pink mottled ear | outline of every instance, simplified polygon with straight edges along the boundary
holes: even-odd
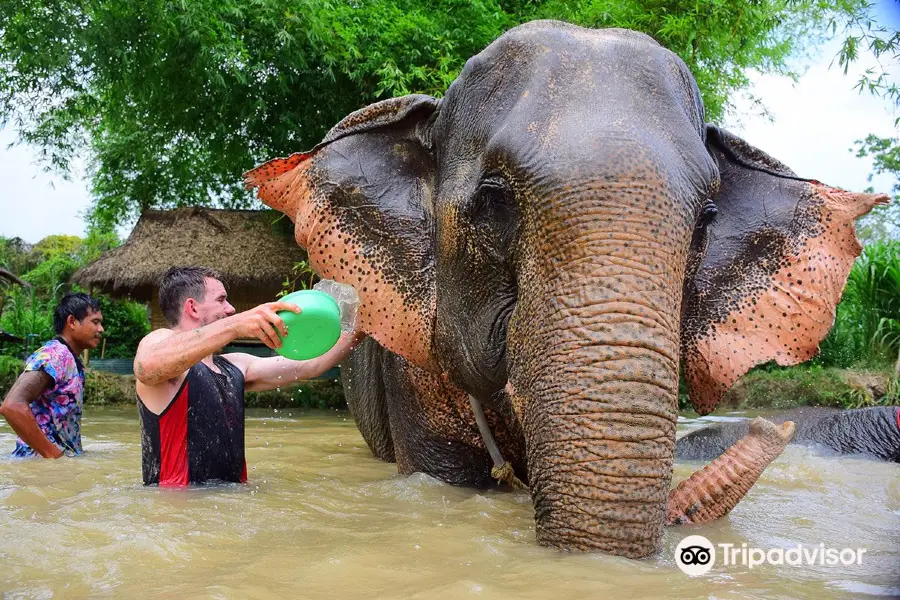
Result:
[[[305,189],[305,168],[302,166],[315,152],[293,154],[286,158],[279,158],[273,159],[254,169],[244,174],[245,185],[249,188],[257,188],[259,198],[272,208],[282,212],[290,217],[295,214],[300,204],[305,200],[308,190]]]
[[[730,386],[755,365],[772,360],[784,366],[806,361],[817,353],[819,344],[830,330],[852,263],[861,251],[853,221],[889,199],[886,195],[851,193],[810,180],[800,179],[783,164],[727,132],[710,126],[707,130],[707,146],[720,167],[721,186],[714,200],[718,212],[703,234],[695,238],[695,253],[686,278],[682,327],[682,350],[684,369],[692,404],[699,414],[711,413]]]
[[[435,169],[429,141],[431,124],[440,104],[433,98],[418,95],[397,98],[371,105],[344,118],[314,150],[270,161],[244,174],[248,187],[257,187],[259,198],[267,205],[286,214],[294,221],[296,240],[309,254],[311,265],[321,277],[354,285],[361,297],[359,318],[362,328],[386,348],[425,368],[436,368],[432,353],[435,294],[431,211]]]

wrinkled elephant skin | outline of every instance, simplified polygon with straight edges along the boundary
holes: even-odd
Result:
[[[504,456],[532,490],[539,544],[641,557],[658,550],[666,517],[674,456],[679,366],[683,365],[693,405],[704,414],[712,410],[728,386],[755,364],[774,359],[785,365],[809,358],[830,327],[852,260],[860,252],[853,221],[887,196],[848,193],[796,175],[783,164],[706,121],[697,85],[682,60],[643,34],[625,30],[589,30],[557,22],[541,21],[515,27],[470,60],[441,100],[417,94],[376,103],[346,117],[313,150],[270,161],[245,175],[263,202],[293,219],[297,238],[320,276],[355,285],[361,296],[360,323],[369,336],[342,368],[348,404],[375,455],[396,462],[401,473],[420,471],[459,485],[489,486],[491,462],[473,416],[469,395],[480,403]],[[734,452],[755,452],[752,440]]]

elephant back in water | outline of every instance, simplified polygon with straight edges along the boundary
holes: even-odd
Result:
[[[845,410],[817,407],[797,408],[767,419],[775,423],[795,422],[796,433],[792,443],[822,447],[833,453],[844,455],[858,454],[881,460],[900,463],[900,407],[885,406]],[[676,458],[680,460],[711,460],[722,454],[749,432],[749,421],[741,420],[736,422],[720,423],[690,432],[679,439],[676,445]]]
[[[699,90],[683,61],[644,34],[620,29],[591,30],[549,20],[514,27],[469,61],[441,100],[416,94],[375,103],[346,117],[311,151],[272,160],[245,175],[264,202],[294,220],[296,238],[320,276],[354,285],[360,293],[359,323],[371,337],[349,357],[344,381],[347,399],[363,435],[377,456],[396,460],[401,474],[422,471],[457,485],[488,485],[492,463],[474,417],[470,397],[479,404],[502,453],[531,490],[540,544],[642,557],[659,549],[667,508],[675,447],[679,366],[682,359],[693,405],[703,414],[711,412],[728,386],[754,365],[772,359],[786,365],[808,359],[829,329],[852,261],[860,252],[853,221],[887,196],[848,193],[793,173],[787,166],[706,121]],[[780,439],[775,433],[772,444],[755,442],[769,460]]]

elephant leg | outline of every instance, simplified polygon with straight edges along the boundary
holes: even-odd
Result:
[[[374,455],[387,462],[395,462],[394,446],[390,426],[389,415],[382,364],[388,351],[383,348],[372,338],[367,338],[350,354],[341,366],[341,378],[347,404],[361,434]]]
[[[454,385],[442,374],[431,373],[413,365],[395,354],[387,353],[383,366],[384,379],[391,431],[398,470],[403,475],[422,472],[454,485],[483,488],[498,484],[491,476],[493,462],[478,427],[468,394]],[[485,409],[484,416],[499,449],[519,473],[525,473],[523,443],[510,433],[510,429],[498,413]]]
[[[745,495],[770,463],[778,457],[793,437],[795,430],[793,422],[788,421],[779,426],[759,417],[750,422],[748,434],[704,468],[696,472],[669,493],[666,525],[708,522],[719,518],[730,512]]]

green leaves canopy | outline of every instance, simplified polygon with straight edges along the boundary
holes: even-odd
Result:
[[[786,59],[816,41],[828,24],[859,19],[868,10],[863,0],[411,0],[216,0],[132,2],[128,0],[8,0],[0,4],[0,113],[12,118],[23,139],[44,148],[46,163],[64,171],[82,151],[90,160],[95,200],[94,221],[106,225],[123,222],[146,208],[190,205],[249,206],[253,202],[240,183],[240,173],[268,158],[310,148],[345,114],[381,98],[416,92],[440,95],[468,59],[513,25],[537,18],[555,18],[593,27],[620,26],[644,31],[680,55],[696,75],[711,120],[721,119],[731,97],[747,85],[746,69],[787,73]]]

